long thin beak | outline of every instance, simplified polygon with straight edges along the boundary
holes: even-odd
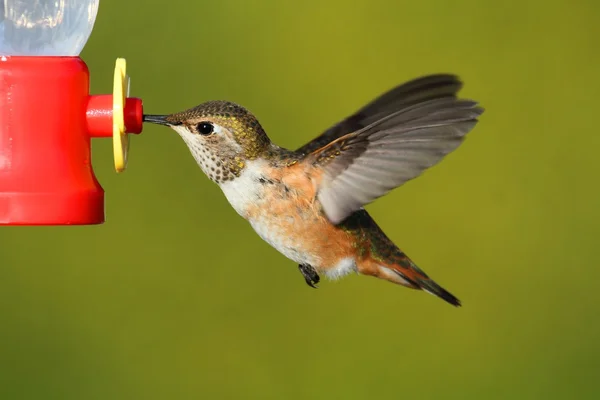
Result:
[[[144,115],[143,117],[143,121],[146,122],[151,123],[168,126],[172,124],[167,123],[167,115]]]

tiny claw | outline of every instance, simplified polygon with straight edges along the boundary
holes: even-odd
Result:
[[[309,286],[315,289],[319,289],[318,288],[315,284],[319,283],[320,279],[319,275],[313,267],[307,264],[300,264],[299,269],[303,276],[308,286]]]
[[[317,287],[310,279],[305,279],[305,280],[308,285],[309,286],[315,289],[318,289],[318,285]]]

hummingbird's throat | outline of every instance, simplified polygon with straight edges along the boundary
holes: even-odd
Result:
[[[218,184],[235,179],[240,175],[245,166],[245,161],[240,157],[227,149],[221,153],[208,144],[200,141],[196,135],[190,133],[185,129],[175,129],[180,135],[186,144],[198,165],[209,179]]]

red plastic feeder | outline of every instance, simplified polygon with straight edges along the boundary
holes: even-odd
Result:
[[[67,225],[98,224],[104,222],[104,192],[92,170],[90,138],[95,137],[113,137],[113,95],[89,96],[89,73],[86,64],[78,57],[20,57],[6,56],[0,58],[0,225]],[[124,108],[124,124],[128,133],[140,133],[142,129],[142,100],[135,98],[128,98]]]
[[[118,58],[115,72],[114,93],[110,95],[89,96],[89,71],[82,59],[75,56],[58,56],[0,55],[0,225],[71,225],[98,224],[104,222],[104,192],[93,172],[91,158],[91,137],[113,137],[115,152],[115,167],[120,172],[125,168],[128,138],[127,133],[140,133],[142,129],[142,100],[135,98],[126,98],[127,80],[125,73],[125,60]],[[54,12],[39,8],[23,9],[22,2],[9,2],[8,16],[14,16],[11,27],[5,26],[3,32],[22,35],[33,34],[30,26],[22,27],[18,25],[24,18],[41,23],[47,20],[38,18],[40,12]],[[67,0],[68,6],[55,2],[47,7],[68,7],[54,11],[68,13],[71,7],[85,7],[89,1]],[[88,36],[93,25],[93,18],[91,22],[85,21]],[[67,53],[78,54],[85,42],[74,45],[81,47]],[[24,40],[12,40],[16,44],[36,42]],[[18,51],[11,54],[30,54],[36,51]],[[0,48],[0,54],[7,54],[6,49]],[[90,13],[95,17],[95,9],[90,9]],[[19,33],[18,28],[22,28],[25,33]],[[12,22],[7,19],[2,24]]]

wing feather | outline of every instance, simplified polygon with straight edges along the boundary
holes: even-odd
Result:
[[[357,131],[340,137],[308,155],[308,159],[324,172],[322,180],[318,188],[317,196],[327,217],[336,224],[342,221],[352,213],[391,190],[420,175],[423,171],[439,162],[445,156],[457,148],[463,141],[465,134],[472,130],[483,110],[473,101],[450,97],[423,101],[395,111]]]
[[[455,98],[462,85],[457,76],[450,74],[435,74],[415,79],[394,88],[375,99],[348,117],[328,129],[319,136],[296,151],[306,154],[310,153],[345,135],[359,130],[401,109],[433,99],[450,98]]]

